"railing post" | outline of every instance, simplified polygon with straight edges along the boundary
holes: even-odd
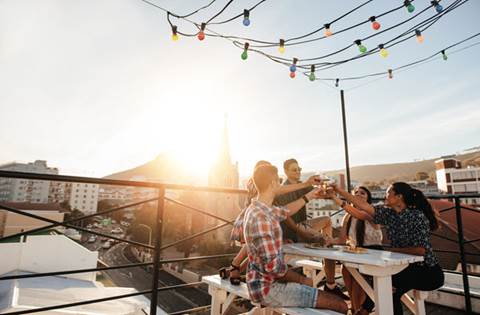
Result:
[[[352,188],[351,185],[350,171],[349,160],[348,144],[347,129],[346,120],[345,107],[344,90],[341,90],[340,93],[341,102],[342,118],[343,133],[344,139],[345,160],[346,170],[346,190],[350,192]]]
[[[158,286],[159,270],[160,266],[159,262],[160,258],[162,229],[164,206],[165,189],[162,185],[158,192],[158,197],[156,217],[155,236],[155,248],[153,254],[153,272],[152,289],[152,293],[150,305],[150,315],[157,315],[158,295]]]
[[[457,225],[458,235],[458,240],[460,255],[462,272],[465,303],[465,309],[468,315],[472,313],[471,296],[470,297],[469,283],[467,269],[466,259],[465,254],[465,250],[464,246],[465,244],[463,231],[462,214],[460,202],[460,198],[455,196],[455,205]]]

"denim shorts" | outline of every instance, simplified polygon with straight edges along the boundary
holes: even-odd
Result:
[[[263,305],[271,307],[297,307],[314,308],[316,305],[318,290],[312,287],[295,283],[288,283],[276,282],[271,285],[268,295],[264,298]]]

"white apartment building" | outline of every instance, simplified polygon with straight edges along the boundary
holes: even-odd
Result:
[[[341,226],[343,217],[344,215],[344,211],[337,213],[340,209],[331,200],[319,199],[314,199],[309,202],[306,206],[307,214],[307,218],[311,219],[324,216],[330,216],[332,221],[332,226],[335,228]],[[333,214],[338,213],[335,215]]]
[[[9,178],[0,178],[0,201],[22,202],[37,203],[47,203],[49,198],[50,181],[47,181]],[[18,163],[14,162],[0,165],[0,169],[3,170],[31,173],[50,174],[58,175],[58,168],[47,167],[47,162],[43,160],[37,160],[32,163]]]
[[[461,162],[455,159],[441,159],[436,161],[435,161],[437,184],[440,191],[444,193],[453,194],[457,194],[480,193],[480,167],[472,167],[462,168]],[[473,198],[464,198],[462,201],[468,204],[473,204],[480,205],[480,198]]]
[[[98,204],[99,188],[99,184],[83,183],[66,183],[65,186],[66,197],[65,200],[68,200],[70,206],[72,210],[75,209],[82,211],[85,214],[89,214],[96,213]]]

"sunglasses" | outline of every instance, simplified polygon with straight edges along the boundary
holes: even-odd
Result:
[[[301,172],[302,170],[302,168],[298,167],[300,168],[295,168],[290,170],[290,171],[295,172]]]

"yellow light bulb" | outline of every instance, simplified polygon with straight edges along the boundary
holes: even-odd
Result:
[[[381,48],[383,49],[380,49],[380,55],[384,58],[388,57],[389,53],[388,52],[385,48]]]
[[[171,39],[174,41],[178,41],[179,37],[177,34],[172,34]]]
[[[283,54],[285,51],[285,47],[283,46],[279,46],[278,50],[279,52],[279,53]]]

